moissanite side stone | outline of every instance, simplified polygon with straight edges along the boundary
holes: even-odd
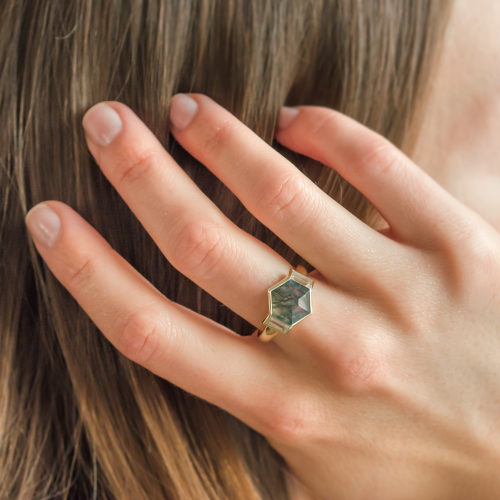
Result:
[[[310,289],[292,279],[290,279],[275,289],[271,291],[271,315],[288,325],[292,326],[303,318],[311,313]]]

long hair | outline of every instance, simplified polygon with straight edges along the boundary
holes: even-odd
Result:
[[[75,209],[128,261],[164,295],[246,336],[255,329],[172,267],[93,160],[86,145],[81,120],[88,107],[102,100],[119,100],[132,108],[197,184],[230,219],[284,256],[293,266],[306,263],[249,213],[222,183],[174,142],[169,133],[168,113],[171,96],[178,92],[202,92],[216,100],[315,180],[324,191],[369,225],[377,224],[377,214],[364,197],[329,168],[291,152],[273,142],[273,133],[281,105],[316,104],[338,109],[384,135],[403,150],[411,152],[428,86],[449,13],[449,0],[1,0],[0,13],[0,499],[63,499],[287,500],[286,465],[263,437],[224,411],[155,376],[118,353],[43,262],[29,239],[23,217],[32,206],[46,199],[60,200]]]

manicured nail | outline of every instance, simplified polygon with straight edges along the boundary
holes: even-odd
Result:
[[[108,146],[121,130],[123,125],[120,117],[116,111],[110,106],[103,102],[102,102],[95,105],[88,110],[84,116],[82,122],[84,128],[87,133],[94,142],[101,146]]]
[[[172,97],[170,108],[170,120],[175,131],[180,131],[187,127],[193,118],[198,108],[197,102],[185,94],[179,93]]]
[[[295,108],[283,106],[281,110],[279,116],[277,129],[280,131],[286,129],[292,122],[299,112],[299,110]]]
[[[54,244],[59,234],[61,223],[58,216],[50,207],[43,203],[39,203],[28,211],[25,221],[36,242],[41,244],[46,247],[51,248]]]

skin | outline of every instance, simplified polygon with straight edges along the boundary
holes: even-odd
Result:
[[[389,230],[377,233],[347,212],[233,116],[206,96],[190,94],[198,106],[189,121],[185,95],[173,97],[170,114],[176,141],[217,175],[239,198],[246,208],[314,266],[314,314],[297,325],[288,336],[279,335],[266,344],[254,336],[244,338],[168,300],[139,274],[75,211],[55,199],[44,202],[60,218],[60,231],[44,243],[37,235],[50,236],[48,226],[40,227],[36,207],[26,216],[36,247],[52,271],[112,343],[127,357],[179,386],[223,408],[265,436],[286,461],[298,485],[294,498],[391,500],[496,498],[500,483],[500,374],[500,233],[383,138],[345,116],[327,108],[304,106],[282,112],[276,139],[289,148],[319,160],[336,170],[372,201],[389,225]],[[92,107],[83,119],[89,148],[101,169],[175,267],[258,328],[267,313],[266,290],[288,273],[290,265],[272,250],[234,225],[203,195],[130,108],[118,102],[107,102],[124,124],[114,139],[104,146],[95,141],[104,128],[97,115],[103,104]],[[459,124],[436,111],[427,123],[451,123],[431,146],[462,158],[464,176],[491,171],[494,178],[499,171],[485,160],[497,157],[492,143],[489,156],[482,149],[484,128],[463,123],[465,143],[453,141]],[[413,159],[420,158],[429,172],[433,173],[433,155],[420,148]],[[492,207],[498,202],[483,195],[471,207]],[[485,208],[486,218],[495,224],[495,216]],[[474,150],[482,161],[476,171]],[[494,110],[483,108],[493,123]],[[471,95],[482,96],[471,83]],[[446,187],[446,174],[437,179]],[[454,148],[471,153],[462,157]]]
[[[433,88],[425,113],[425,123],[419,134],[419,142],[412,159],[458,199],[473,209],[500,231],[500,143],[499,139],[500,121],[500,32],[498,28],[500,17],[500,2],[493,0],[455,0],[438,71],[433,81]]]

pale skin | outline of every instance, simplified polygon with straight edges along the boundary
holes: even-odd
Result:
[[[380,136],[347,117],[327,108],[304,106],[282,112],[276,139],[288,148],[319,160],[337,171],[370,199],[388,223],[388,231],[378,232],[362,223],[321,191],[316,185],[221,106],[202,94],[175,95],[171,107],[172,132],[179,143],[221,179],[256,217],[314,266],[314,313],[296,326],[288,336],[280,335],[265,344],[254,335],[245,338],[168,300],[127,263],[77,212],[54,199],[44,202],[56,215],[44,223],[40,218],[48,209],[34,208],[26,218],[38,250],[54,274],[80,304],[104,335],[126,356],[174,384],[221,407],[264,435],[283,457],[302,488],[295,498],[395,500],[497,498],[500,487],[500,244],[500,224],[492,209],[479,215],[423,171],[434,172],[432,147],[442,149],[446,143],[452,159],[454,142],[434,140],[426,151],[421,142],[412,161]],[[89,149],[103,171],[175,268],[261,330],[267,311],[267,289],[286,275],[291,265],[259,241],[237,228],[203,195],[130,108],[116,101],[91,107],[83,120]],[[467,147],[473,160],[475,133],[477,155],[484,153],[482,131],[471,128]],[[465,200],[472,208],[496,206],[498,198],[472,197]],[[427,123],[457,123],[430,110]],[[99,113],[103,111],[114,120],[114,139]],[[481,163],[499,180],[500,169],[498,164]],[[447,177],[434,176],[446,187]],[[460,13],[452,21],[459,27]],[[462,115],[465,132],[469,123]]]

